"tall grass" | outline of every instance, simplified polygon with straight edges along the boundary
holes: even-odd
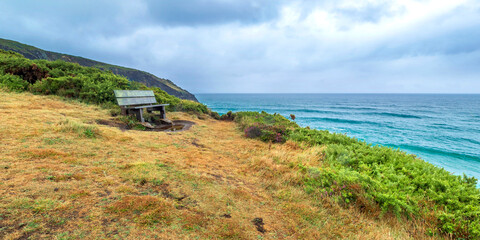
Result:
[[[66,120],[59,122],[57,127],[59,132],[69,132],[76,133],[79,137],[92,138],[97,138],[101,136],[99,129],[93,125],[89,125],[77,122],[72,120],[66,119]]]

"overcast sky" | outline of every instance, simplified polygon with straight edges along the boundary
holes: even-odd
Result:
[[[109,63],[140,69],[171,80],[192,93],[236,93],[240,92],[295,93],[379,93],[480,93],[480,0],[402,0],[392,1],[370,0],[337,0],[315,1],[275,0],[94,0],[70,1],[60,0],[1,0],[0,5],[0,37],[17,41],[48,50],[81,56]]]

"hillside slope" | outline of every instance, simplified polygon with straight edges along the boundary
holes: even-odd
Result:
[[[158,87],[165,91],[169,94],[177,97],[183,99],[198,101],[193,94],[177,86],[172,82],[170,80],[157,77],[155,75],[142,71],[130,68],[123,67],[104,63],[81,57],[47,51],[35,47],[10,40],[2,39],[0,37],[0,49],[14,51],[21,54],[30,59],[43,59],[52,61],[57,60],[63,60],[69,62],[77,63],[83,66],[94,67],[104,70],[109,70],[116,74],[124,76],[129,80],[139,82],[151,87],[151,86]]]
[[[271,144],[245,138],[232,122],[216,121],[209,118],[202,119],[183,113],[169,113],[168,118],[190,120],[197,123],[188,131],[173,133],[159,132],[125,131],[109,126],[97,124],[98,120],[107,120],[111,118],[107,110],[73,101],[65,102],[54,96],[40,96],[27,93],[10,93],[0,90],[0,131],[2,152],[0,159],[0,235],[7,239],[29,238],[36,239],[151,239],[155,238],[164,239],[409,239],[417,234],[388,214],[381,218],[361,212],[355,208],[344,208],[328,198],[315,198],[305,192],[301,183],[302,177],[296,166],[301,163],[305,166],[319,165],[322,146],[302,147],[290,142],[283,144]]]

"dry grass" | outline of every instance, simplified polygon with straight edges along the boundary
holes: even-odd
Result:
[[[288,142],[282,145],[272,145],[244,138],[231,122],[220,122],[208,118],[202,119],[182,113],[170,113],[169,118],[190,120],[197,123],[189,131],[174,133],[157,132],[123,131],[116,128],[95,124],[95,120],[110,118],[106,110],[74,102],[66,103],[55,97],[50,97],[0,92],[0,131],[2,152],[0,158],[0,235],[5,239],[33,238],[58,239],[96,239],[100,238],[161,239],[409,239],[409,230],[394,218],[380,221],[375,215],[361,212],[355,208],[346,209],[327,199],[315,199],[304,192],[300,184],[301,177],[296,164],[322,166],[321,147],[307,148]],[[260,233],[252,222],[256,218],[262,218],[266,232]],[[84,133],[90,128],[94,135]]]

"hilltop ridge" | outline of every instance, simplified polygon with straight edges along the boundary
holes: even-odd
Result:
[[[44,50],[33,46],[10,40],[0,38],[0,49],[13,51],[21,54],[27,58],[32,60],[41,59],[52,61],[61,60],[68,62],[77,63],[82,66],[99,68],[98,69],[111,71],[115,74],[126,77],[128,80],[142,83],[149,87],[158,87],[160,88],[169,94],[182,99],[198,101],[194,95],[176,85],[170,80],[158,77],[150,73],[131,68],[124,67],[105,63],[82,57],[49,51]]]

